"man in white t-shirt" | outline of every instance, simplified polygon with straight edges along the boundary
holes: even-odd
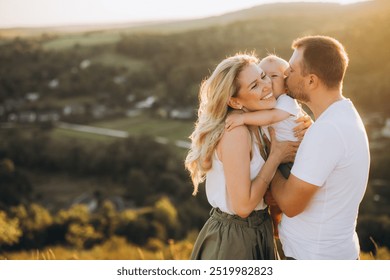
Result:
[[[359,241],[356,232],[356,224],[359,206],[366,189],[370,160],[368,141],[364,126],[358,113],[350,100],[342,96],[342,83],[348,63],[348,58],[343,46],[335,39],[324,36],[309,36],[295,40],[292,45],[294,52],[289,62],[290,66],[286,72],[287,78],[286,83],[291,96],[306,104],[314,114],[315,122],[308,130],[298,150],[291,174],[287,180],[280,173],[276,173],[271,185],[272,194],[284,214],[279,227],[279,233],[284,253],[288,259],[308,260],[313,259],[359,259]]]

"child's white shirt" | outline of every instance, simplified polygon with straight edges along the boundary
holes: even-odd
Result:
[[[296,100],[286,94],[281,94],[277,99],[276,105],[274,109],[282,110],[290,114],[289,117],[279,122],[275,123],[271,125],[275,131],[276,139],[279,141],[299,141],[294,135],[293,128],[299,124],[294,121],[304,115],[304,113],[301,107]],[[268,130],[268,126],[263,126],[262,128],[269,140],[270,136]]]

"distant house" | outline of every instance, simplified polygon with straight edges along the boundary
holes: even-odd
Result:
[[[20,112],[18,117],[18,121],[21,122],[28,123],[32,123],[36,121],[37,119],[37,113],[32,111],[26,111],[24,112]]]
[[[169,118],[183,120],[188,120],[193,118],[194,114],[193,108],[177,108],[172,110],[171,109],[169,116],[171,117]]]
[[[37,92],[31,92],[27,93],[25,97],[26,99],[27,100],[31,102],[37,101],[40,97],[40,94]]]
[[[125,113],[127,117],[135,117],[141,115],[142,111],[141,109],[130,109],[126,110],[126,113]]]
[[[140,109],[144,109],[151,108],[156,101],[156,97],[152,96],[148,97],[146,99],[135,104],[135,108]]]
[[[40,122],[56,122],[60,120],[60,113],[58,112],[53,111],[50,111],[46,112],[39,112],[38,114],[37,121]]]
[[[118,84],[122,84],[125,83],[127,78],[124,76],[115,76],[113,79],[113,81],[114,83],[120,85]]]
[[[66,105],[63,109],[63,115],[67,116],[72,115],[82,115],[86,113],[86,107],[80,104],[68,104],[70,105]]]
[[[121,211],[125,209],[125,203],[122,197],[118,196],[104,197],[101,193],[100,191],[96,191],[92,193],[84,193],[74,199],[71,204],[72,206],[75,205],[81,204],[86,205],[90,213],[91,212],[95,212],[101,207],[103,202],[107,201],[111,202],[117,211]]]
[[[79,67],[80,65],[80,68],[84,70],[85,69],[86,69],[91,65],[91,61],[87,59],[86,59],[82,61],[81,60]]]
[[[49,88],[54,89],[58,87],[59,85],[59,80],[57,79],[51,79],[53,80],[49,81],[48,86]]]
[[[390,118],[387,118],[384,126],[381,131],[382,136],[388,138],[390,138]]]
[[[60,120],[60,113],[55,111],[21,111],[23,112],[14,113],[10,113],[7,120],[10,122],[30,123],[43,122],[56,122]]]

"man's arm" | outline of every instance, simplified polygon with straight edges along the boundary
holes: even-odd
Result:
[[[288,181],[283,177],[279,171],[275,175],[271,183],[271,191],[273,196],[283,213],[284,213],[289,217],[293,217],[303,212],[315,194],[319,189],[319,187],[301,180],[292,174],[290,174]]]

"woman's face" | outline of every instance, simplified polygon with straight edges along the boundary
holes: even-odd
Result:
[[[276,104],[276,100],[272,92],[272,83],[270,79],[260,67],[254,63],[251,63],[242,70],[238,77],[238,80],[240,84],[240,89],[236,97],[236,101],[241,104],[244,111],[254,111],[261,110],[270,109],[274,108]]]

